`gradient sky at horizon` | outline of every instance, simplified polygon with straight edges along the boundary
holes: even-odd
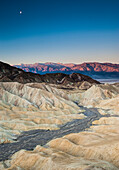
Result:
[[[0,0],[0,60],[12,64],[28,63],[43,62],[54,62],[75,63],[79,63],[91,61],[102,62],[106,62],[119,63],[119,0],[4,0]],[[22,11],[22,14],[19,12]]]

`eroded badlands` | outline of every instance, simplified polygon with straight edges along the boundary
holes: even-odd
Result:
[[[42,132],[37,131],[39,136],[36,147],[34,144],[32,150],[34,151],[27,151],[27,146],[26,150],[20,146],[16,153],[12,155],[12,152],[8,158],[1,152],[0,159],[5,161],[0,163],[0,168],[12,170],[17,169],[23,169],[27,170],[32,169],[39,169],[60,170],[67,169],[71,170],[78,169],[76,170],[99,169],[114,170],[119,169],[119,117],[119,89],[118,84],[113,85],[105,84],[89,84],[88,82],[84,82],[78,86],[72,89],[67,86],[42,83],[31,83],[23,84],[15,82],[0,82],[0,131],[1,143],[0,148],[3,152],[5,146],[10,151],[10,147],[13,147],[12,143],[14,143],[14,147],[20,145],[20,141],[24,141],[23,146],[25,146],[25,141],[30,144],[30,139],[35,136],[35,132],[29,130],[34,130],[45,129],[47,134],[52,134],[51,140],[44,142],[42,147],[40,141],[40,133]],[[59,138],[57,134],[55,134],[56,130],[59,132]],[[83,122],[86,122],[86,126],[83,127]],[[6,142],[10,142],[12,144],[3,144]],[[18,135],[22,134],[22,136],[18,138],[18,137]],[[69,132],[66,131],[69,127]],[[43,139],[42,133],[41,135]]]

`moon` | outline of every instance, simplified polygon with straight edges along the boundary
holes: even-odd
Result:
[[[22,11],[18,12],[21,14],[22,14]]]

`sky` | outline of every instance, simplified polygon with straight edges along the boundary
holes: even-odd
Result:
[[[78,63],[89,62],[106,62],[119,63],[119,0],[0,0],[0,60],[7,63],[12,64],[46,62]]]

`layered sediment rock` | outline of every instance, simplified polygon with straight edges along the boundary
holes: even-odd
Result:
[[[115,100],[116,96],[118,99],[119,89],[118,87],[114,85],[104,84],[104,85],[102,84],[100,85],[94,85],[83,93],[82,92],[81,99],[81,104],[85,106],[95,107],[101,103],[105,102],[111,99],[114,100]]]
[[[74,170],[74,169],[81,170],[85,170],[89,169],[94,170],[98,169],[115,170],[119,169],[119,117],[118,119],[119,111],[119,86],[117,83],[112,85],[106,84],[100,84],[94,80],[80,74],[73,74],[69,75],[61,74],[48,74],[44,76],[40,76],[32,73],[26,73],[20,69],[12,68],[11,66],[1,63],[0,73],[2,73],[0,77],[0,89],[0,135],[1,141],[0,150],[1,148],[0,159],[5,162],[0,162],[0,169],[7,169],[12,170],[16,169],[35,170],[40,169],[45,170],[49,168],[49,170],[57,169],[61,170],[65,169]],[[12,160],[5,161],[8,157]],[[38,130],[40,129],[47,129],[45,130]],[[27,149],[25,150],[19,150],[21,149]],[[18,81],[20,82],[13,82]]]
[[[7,169],[11,170],[20,168],[23,169],[41,169],[46,170],[48,166],[49,170],[57,169],[62,170],[60,169],[65,169],[74,170],[72,169],[81,170],[85,170],[89,169],[93,170],[98,169],[113,170],[117,170],[119,167],[119,130],[118,132],[119,124],[119,119],[114,117],[110,117],[112,118],[102,118],[99,120],[93,122],[94,125],[96,124],[97,126],[93,126],[87,131],[79,133],[74,133],[64,136],[65,137],[55,139],[51,141],[45,146],[44,147],[38,146],[33,150],[35,151],[28,151],[22,150],[16,153],[12,156],[12,160],[9,164],[10,168]]]
[[[28,84],[22,84],[15,82],[4,83],[2,81],[0,84],[0,130],[1,142],[7,140],[12,141],[13,138],[14,140],[14,135],[11,134],[19,134],[20,132],[35,129],[58,129],[60,125],[70,121],[74,119],[81,119],[85,117],[85,116],[79,106],[69,99],[68,94],[66,93],[62,90],[48,85],[42,84],[32,84],[34,83]]]

